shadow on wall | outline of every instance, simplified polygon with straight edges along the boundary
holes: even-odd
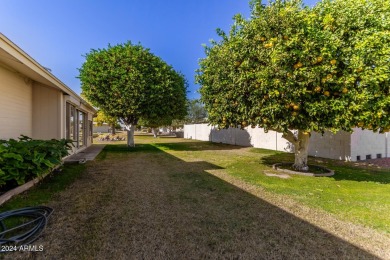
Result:
[[[161,143],[153,144],[160,149],[165,151],[169,150],[178,151],[197,151],[216,150],[232,150],[239,149],[243,148],[240,146],[236,146],[227,144],[219,143],[211,143],[203,141],[191,141],[193,142],[179,143]]]
[[[233,128],[223,129],[218,130],[217,128],[213,127],[210,132],[209,139],[209,141],[216,143],[222,143],[241,146],[253,146],[252,142],[251,141],[251,136],[246,129]]]
[[[243,129],[235,128],[231,128],[218,130],[214,127],[211,127],[209,136],[208,140],[212,142],[219,143],[225,143],[234,145],[247,146],[251,146],[256,148],[271,149],[269,150],[282,151],[292,153],[294,152],[294,145],[282,137],[283,134],[278,132],[272,131],[265,132],[264,129],[256,127],[257,128],[247,128]]]

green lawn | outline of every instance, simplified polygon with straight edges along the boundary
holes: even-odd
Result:
[[[312,177],[293,175],[287,179],[266,176],[263,171],[279,174],[270,167],[275,162],[293,162],[293,154],[279,152],[263,149],[252,148],[234,149],[238,147],[231,146],[233,150],[227,150],[226,145],[203,142],[191,141],[191,143],[170,143],[163,139],[156,139],[152,141],[154,146],[184,160],[194,158],[200,159],[226,169],[227,173],[246,182],[263,187],[268,191],[289,196],[293,199],[312,207],[319,208],[338,216],[340,219],[350,221],[390,233],[390,169],[380,169],[376,167],[356,167],[354,163],[323,159],[310,158],[309,163],[323,166],[335,170],[336,174],[330,177]]]
[[[293,199],[311,207],[322,209],[335,215],[342,220],[358,223],[390,234],[390,170],[373,167],[358,167],[351,163],[322,159],[310,158],[309,163],[324,166],[335,170],[336,174],[331,177],[312,177],[293,175],[288,179],[266,176],[264,172],[278,173],[271,168],[272,163],[293,161],[293,154],[278,152],[263,149],[247,148],[198,141],[173,138],[159,138],[155,139],[149,136],[136,136],[137,147],[131,151],[150,153],[161,151],[165,152],[181,160],[187,161],[191,160],[207,162],[223,169],[230,175],[250,183],[263,187],[270,192],[287,195]],[[56,193],[64,189],[80,175],[89,166],[81,165],[66,165],[62,172],[50,175],[40,184],[28,192],[17,197],[1,207],[1,211],[15,208],[43,204],[50,200]],[[123,152],[129,152],[126,146],[116,145],[107,147],[96,160],[105,160],[107,152],[116,153],[118,157],[123,156]],[[123,141],[116,144],[123,144]]]
[[[86,168],[86,165],[82,164],[68,164],[63,167],[61,171],[56,171],[50,174],[43,180],[35,186],[26,192],[12,198],[11,200],[0,206],[0,211],[5,211],[20,208],[32,206],[36,206],[45,204],[55,197],[58,193],[64,190],[82,174]]]
[[[319,177],[293,176],[288,179],[283,179],[267,176],[261,173],[268,167],[268,162],[277,162],[278,160],[289,161],[293,160],[292,154],[280,154],[274,153],[266,156],[267,151],[259,149],[253,149],[250,151],[258,156],[242,158],[225,166],[230,174],[249,182],[261,186],[272,192],[289,195],[294,199],[313,207],[320,208],[336,215],[342,219],[348,220],[378,229],[390,233],[390,186],[390,170],[384,170],[365,169],[353,167],[349,164],[344,165],[330,161],[326,163],[316,163],[335,170],[336,174],[331,177]],[[259,158],[260,163],[254,163],[256,157]]]

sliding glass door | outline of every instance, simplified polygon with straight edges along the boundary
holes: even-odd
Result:
[[[73,140],[76,147],[80,148],[86,145],[87,132],[87,128],[86,126],[87,122],[86,113],[83,112],[77,109],[76,108],[76,107],[69,103],[67,103],[66,106],[66,131],[65,135],[67,139]]]
[[[86,145],[86,122],[85,113],[81,111],[78,111],[78,147],[82,147],[82,146]]]

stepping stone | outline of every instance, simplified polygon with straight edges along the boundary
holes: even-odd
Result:
[[[275,174],[268,171],[264,171],[264,174],[267,176],[274,177],[283,178],[281,179],[286,179],[290,178],[290,176],[286,174]]]

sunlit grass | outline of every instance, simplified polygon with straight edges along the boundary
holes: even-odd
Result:
[[[156,147],[183,160],[200,160],[208,162],[225,169],[228,174],[252,184],[260,186],[271,192],[287,195],[293,199],[311,207],[322,209],[335,215],[341,219],[354,222],[386,232],[390,234],[390,186],[390,169],[379,169],[375,166],[369,167],[357,167],[354,163],[325,159],[310,158],[308,163],[330,168],[337,173],[332,177],[313,177],[293,175],[286,179],[267,176],[265,172],[279,173],[271,168],[272,163],[283,162],[293,162],[293,154],[273,151],[264,149],[248,148],[188,140],[184,142],[167,143],[167,140],[149,138],[150,142]]]
[[[279,162],[293,162],[293,154],[262,149],[246,148],[235,146],[175,138],[154,138],[150,136],[136,136],[136,148],[129,148],[123,143],[108,145],[96,160],[106,160],[126,158],[128,152],[135,153],[159,153],[164,152],[179,160],[188,161],[203,161],[220,168],[233,177],[264,188],[269,192],[286,195],[300,203],[332,213],[340,219],[362,224],[390,234],[390,170],[373,167],[359,167],[351,163],[325,159],[310,158],[308,163],[328,167],[337,173],[330,177],[313,177],[293,175],[286,179],[266,175],[267,171],[276,174],[280,174],[272,169],[271,164]],[[62,172],[53,174],[46,178],[43,182],[26,193],[18,196],[1,207],[1,211],[23,207],[45,204],[57,193],[67,187],[83,173],[87,165],[66,165]]]

